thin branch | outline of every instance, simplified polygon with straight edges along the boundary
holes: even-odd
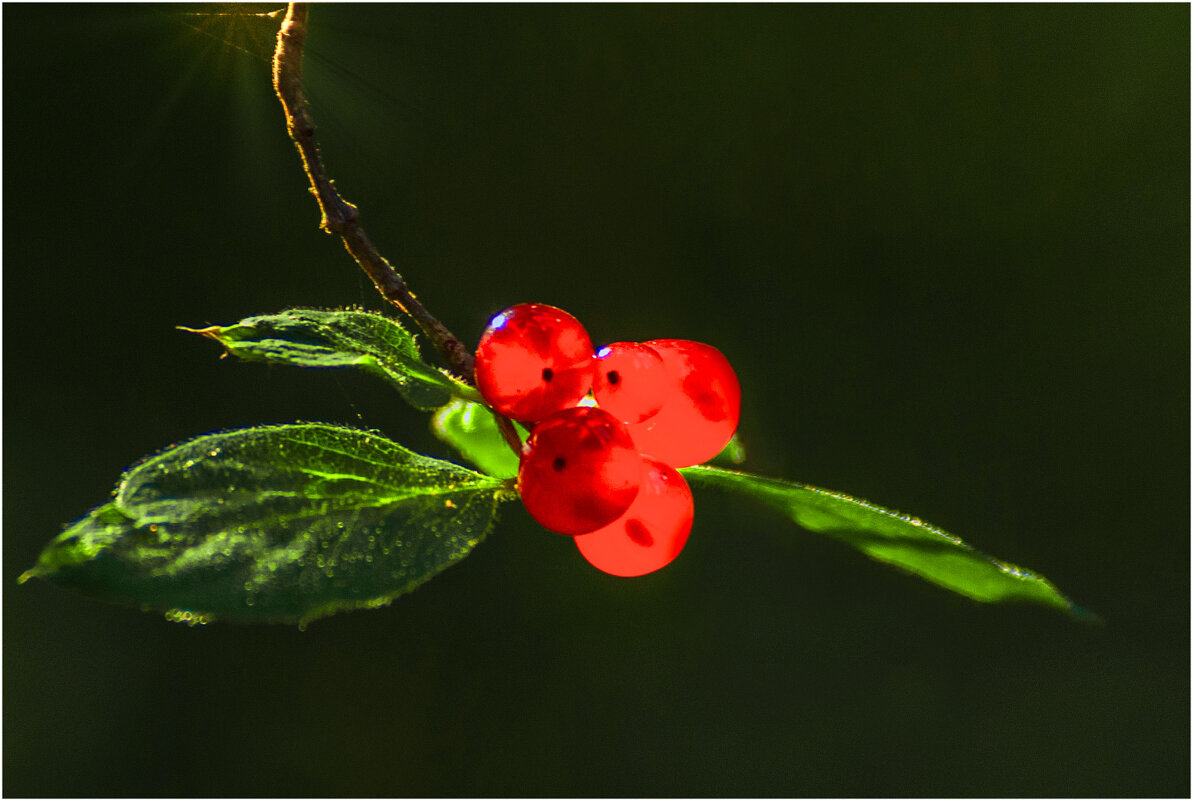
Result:
[[[315,129],[302,83],[302,62],[306,31],[307,3],[290,3],[278,34],[273,64],[274,87],[284,110],[289,134],[298,151],[322,215],[321,229],[341,237],[345,247],[369,277],[383,297],[411,317],[435,347],[448,366],[456,375],[469,384],[474,382],[473,357],[468,348],[422,305],[393,266],[380,255],[361,227],[357,208],[339,195],[323,166],[315,138]]]
[[[523,450],[521,440],[514,425],[510,419],[492,409],[497,425],[498,429],[506,443],[517,456],[521,457]]]

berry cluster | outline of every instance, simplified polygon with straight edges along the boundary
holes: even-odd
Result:
[[[495,316],[479,340],[475,368],[477,388],[494,411],[521,423],[531,432],[521,452],[517,489],[530,515],[551,531],[573,536],[582,556],[601,571],[620,576],[640,576],[670,564],[686,543],[693,517],[692,493],[677,468],[698,464],[715,456],[733,436],[740,415],[740,388],[732,367],[717,349],[701,343],[675,339],[613,343],[594,352],[589,334],[573,316],[555,307],[534,303],[517,305]]]

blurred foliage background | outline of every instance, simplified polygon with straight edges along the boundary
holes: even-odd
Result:
[[[4,795],[14,796],[495,795],[609,796],[1188,796],[1189,788],[1189,9],[1186,5],[742,6],[315,6],[311,13],[307,84],[329,170],[379,246],[450,329],[474,342],[492,312],[531,299],[569,308],[599,341],[675,336],[715,343],[736,365],[745,393],[742,428],[750,470],[845,491],[931,520],[992,554],[1040,571],[1107,622],[1085,627],[1043,608],[980,606],[881,565],[742,502],[701,494],[689,547],[669,569],[643,580],[617,580],[590,570],[567,540],[539,529],[516,504],[470,558],[388,609],[337,616],[307,629],[213,625],[193,629],[16,579],[60,527],[103,501],[125,465],[194,434],[258,423],[322,419],[377,428],[418,451],[446,456],[420,416],[368,377],[228,363],[210,341],[176,331],[300,305],[381,304],[339,244],[322,232],[270,86],[269,57],[278,19],[248,14],[264,7],[6,5],[4,15]]]

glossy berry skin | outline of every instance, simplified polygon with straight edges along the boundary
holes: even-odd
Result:
[[[669,385],[667,369],[660,355],[646,344],[628,342],[616,342],[601,348],[597,353],[593,381],[593,395],[599,406],[627,424],[643,422],[658,412],[667,396]]]
[[[590,533],[577,536],[575,542],[580,552],[590,564],[611,575],[625,577],[641,576],[664,567],[676,558],[687,541],[693,519],[693,499],[685,480],[675,469],[659,461],[647,460],[645,477],[637,497],[627,511],[613,523]]]
[[[528,303],[512,307],[495,316],[480,338],[476,353],[475,374],[478,390],[494,410],[512,419],[523,422],[536,422],[557,411],[574,405],[587,394],[591,386],[593,357],[591,339],[581,324],[567,312],[545,304]]]
[[[524,446],[518,474],[518,488],[527,511],[543,526],[558,533],[572,535],[590,532],[607,525],[622,515],[638,495],[644,472],[644,463],[624,425],[607,412],[595,407],[572,407],[555,413],[536,425]]]
[[[667,398],[658,413],[642,422],[629,425],[630,434],[641,453],[678,468],[702,463],[714,457],[730,440],[737,427],[740,414],[740,386],[735,373],[727,360],[717,349],[705,344],[684,340],[669,339],[644,342],[662,358],[667,368],[669,384]]]

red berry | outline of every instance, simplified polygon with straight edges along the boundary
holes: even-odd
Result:
[[[591,339],[581,324],[570,314],[549,305],[529,303],[512,307],[494,317],[480,339],[476,353],[475,374],[478,390],[494,410],[512,419],[524,422],[536,422],[559,410],[572,406],[587,394],[591,386],[593,357]]]
[[[518,488],[527,510],[542,526],[558,533],[572,535],[593,531],[614,521],[628,509],[638,493],[643,478],[644,464],[624,425],[607,412],[594,407],[572,407],[555,413],[536,425],[524,446],[518,477]]]
[[[740,387],[736,376],[728,361],[717,349],[705,344],[683,340],[667,339],[644,342],[663,359],[669,374],[668,395],[661,409],[652,417],[628,427],[635,444],[642,453],[678,468],[701,463],[715,456],[731,438],[738,425],[740,410]]]
[[[603,347],[597,352],[593,383],[593,394],[599,406],[627,424],[640,422],[656,414],[666,398],[669,383],[667,370],[662,359],[657,352],[642,343],[618,342]]]
[[[599,569],[612,575],[626,577],[640,576],[664,567],[676,558],[687,541],[693,519],[693,502],[691,493],[683,477],[673,468],[659,461],[646,460],[646,473],[637,497],[627,511],[614,522],[595,531],[575,537],[576,545],[586,560]]]

